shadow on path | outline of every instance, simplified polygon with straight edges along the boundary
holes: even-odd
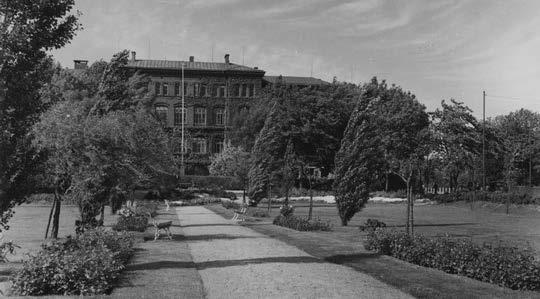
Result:
[[[163,233],[158,240],[164,241],[175,242],[203,241],[214,240],[229,240],[240,239],[257,238],[261,238],[261,236],[252,236],[234,235],[220,234],[198,235],[187,235],[189,236],[178,234],[172,234],[172,240],[168,240]],[[155,238],[152,236],[145,236],[144,239],[145,242],[152,242]]]
[[[417,227],[437,227],[456,226],[463,226],[474,225],[478,225],[478,223],[444,223],[424,224],[416,224],[415,222],[414,226]],[[387,225],[387,228],[395,228],[400,227],[398,228],[405,227],[407,226],[405,224],[401,224],[397,225]]]
[[[128,265],[126,268],[127,271],[146,270],[173,269],[171,268],[196,268],[197,270],[201,270],[211,268],[217,268],[246,265],[251,264],[280,263],[326,263],[323,260],[309,256],[287,256],[285,257],[271,257],[234,260],[221,260],[201,262],[197,263],[193,262],[171,261],[161,261],[144,263]]]

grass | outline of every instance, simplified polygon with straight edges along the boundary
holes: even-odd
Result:
[[[418,204],[414,206],[415,231],[430,236],[448,234],[452,236],[467,237],[478,243],[487,242],[511,242],[519,246],[531,246],[536,252],[540,254],[540,231],[536,228],[540,227],[540,213],[531,209],[516,209],[510,214],[506,214],[503,207],[494,209],[495,205],[488,208],[477,206],[473,210],[469,204],[459,202],[450,204]],[[362,211],[356,214],[349,223],[350,228],[355,226],[355,230],[341,229],[341,236],[351,241],[358,240],[360,234],[357,227],[364,224],[367,219],[372,218],[385,222],[389,227],[404,227],[405,221],[406,205],[402,203],[396,204],[368,203]],[[341,224],[335,206],[326,204],[321,205],[316,204],[313,210],[313,218],[319,218],[323,221],[330,221],[334,228],[340,231]],[[293,204],[295,208],[295,215],[304,217],[308,216],[308,206],[304,204]],[[273,205],[269,218],[272,219],[279,214],[279,205]],[[266,203],[261,203],[257,208],[249,208],[253,211],[259,210],[267,212]]]

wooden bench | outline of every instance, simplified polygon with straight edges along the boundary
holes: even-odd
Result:
[[[239,221],[245,221],[245,216],[247,211],[247,207],[243,206],[240,210],[236,210],[234,211],[234,215],[232,219],[230,220]]]

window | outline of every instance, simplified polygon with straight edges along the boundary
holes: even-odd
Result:
[[[157,95],[161,95],[161,86],[160,82],[155,82],[155,94]]]
[[[238,84],[234,84],[233,86],[232,84],[231,92],[231,96],[234,97],[239,97],[240,93],[240,85]]]
[[[218,86],[217,89],[217,97],[223,98],[224,96],[225,98],[225,86]]]
[[[217,153],[216,154],[223,152],[224,147],[224,143],[223,140],[216,140],[213,145],[213,153]]]
[[[206,125],[206,108],[195,108],[194,111],[194,125]]]
[[[208,96],[207,92],[208,90],[207,91],[207,86],[203,84],[201,84],[200,87],[200,96]]]
[[[224,125],[225,123],[225,112],[223,108],[217,108],[215,111],[215,124],[218,125]]]
[[[240,92],[240,97],[246,97],[247,92],[246,94],[246,92],[247,88],[246,90],[247,85],[246,84],[242,84]]]
[[[253,97],[254,95],[254,84],[249,84],[248,87],[249,85],[249,90],[248,97]]]
[[[189,94],[188,90],[189,92],[188,83],[186,82],[184,82],[184,87],[183,91],[185,96],[186,96]]]
[[[199,96],[199,87],[200,87],[198,83],[194,83],[196,84],[193,84],[193,95],[197,97]]]
[[[167,121],[168,107],[163,105],[159,106],[156,106],[155,109],[158,120],[159,120],[166,125]]]
[[[187,109],[182,109],[182,107],[180,106],[175,106],[174,109],[174,125],[181,125],[183,120],[184,125],[185,124],[187,123]]]
[[[180,94],[180,82],[175,82],[174,89],[174,94],[175,96],[179,96]]]
[[[207,152],[206,147],[206,140],[203,138],[194,138],[193,140],[192,147],[193,153],[202,154],[206,153]]]
[[[165,96],[169,95],[168,94],[168,83],[163,83],[162,86],[162,94]]]

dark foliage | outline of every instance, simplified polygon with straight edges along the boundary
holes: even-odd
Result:
[[[411,263],[426,267],[435,268],[452,274],[456,274],[518,290],[540,290],[540,264],[535,260],[533,251],[500,244],[496,245],[489,244],[477,245],[468,239],[452,238],[447,236],[430,238],[420,235],[411,236],[403,232],[381,229],[377,229],[369,234],[365,243],[366,249],[376,251],[382,254],[393,256]]]
[[[319,219],[313,220],[308,220],[305,218],[299,217],[292,215],[287,216],[279,215],[273,220],[273,224],[289,228],[300,231],[331,231],[331,226],[330,222],[324,222]]]
[[[364,225],[362,225],[359,227],[361,231],[366,231],[364,230],[370,231],[374,231],[378,228],[384,228],[386,227],[386,223],[383,222],[376,219],[367,219]]]

